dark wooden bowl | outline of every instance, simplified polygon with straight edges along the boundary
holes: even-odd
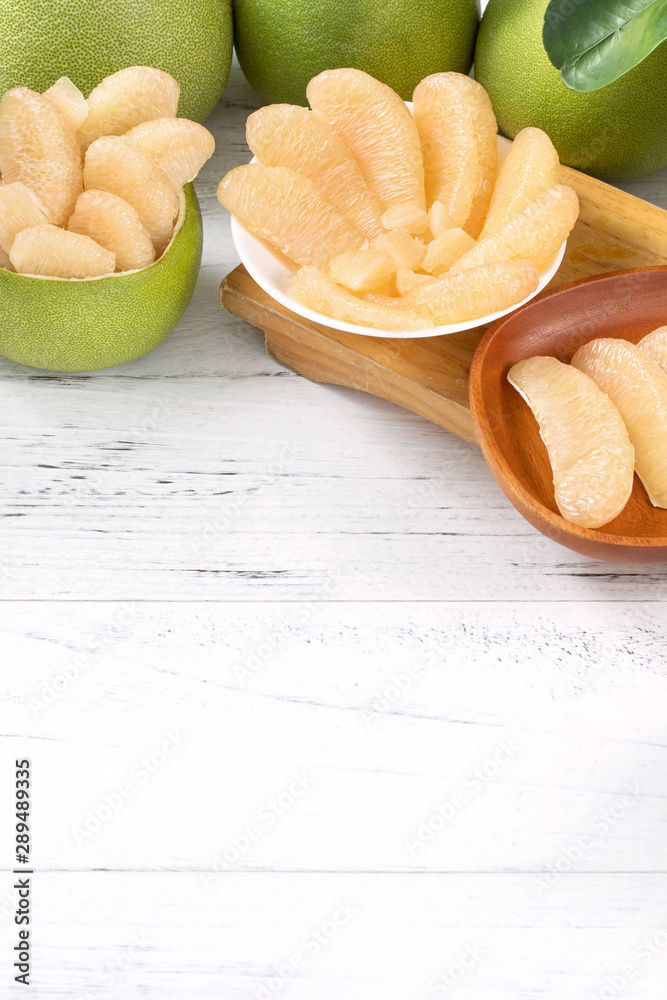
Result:
[[[537,355],[550,355],[568,363],[579,346],[596,337],[616,337],[636,342],[653,329],[667,323],[667,267],[652,267],[610,273],[569,283],[545,293],[494,324],[485,334],[474,356],[470,374],[470,402],[480,446],[499,486],[518,511],[534,526],[550,538],[582,554],[607,561],[637,563],[667,562],[667,510],[653,507],[636,475],[632,495],[623,513],[599,530],[587,529],[568,522],[559,513],[555,501],[551,467],[536,422],[528,406],[507,381],[507,373],[515,362]]]

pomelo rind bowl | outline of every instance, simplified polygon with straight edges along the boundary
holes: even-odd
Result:
[[[24,275],[0,269],[0,356],[30,367],[54,371],[72,372],[96,370],[124,363],[145,355],[163,341],[181,318],[192,296],[199,272],[203,242],[201,213],[193,184],[186,184],[181,195],[181,208],[172,240],[159,260],[144,269],[84,279],[69,279]]]
[[[333,329],[368,336],[397,339],[431,337],[457,333],[489,324],[512,312],[532,299],[542,291],[557,272],[565,253],[566,243],[562,245],[552,261],[540,270],[538,287],[529,296],[508,308],[476,318],[419,331],[388,331],[338,320],[310,308],[292,296],[291,285],[298,266],[272,247],[262,238],[251,232],[232,214],[231,229],[233,242],[242,263],[256,283],[274,299],[296,314]],[[497,135],[499,163],[504,159],[511,145],[511,141]],[[251,162],[257,162],[254,156]]]

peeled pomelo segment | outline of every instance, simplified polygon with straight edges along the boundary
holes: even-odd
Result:
[[[410,234],[421,235],[428,229],[429,222],[428,215],[424,210],[417,206],[404,204],[406,205],[396,205],[386,211],[382,216],[381,222],[383,227],[388,230],[399,229],[406,229]]]
[[[406,230],[396,229],[382,235],[373,241],[373,247],[389,255],[395,263],[396,268],[404,268],[415,270],[422,264],[426,251],[426,246],[412,236]]]
[[[84,152],[92,142],[102,136],[111,135],[121,135],[142,122],[165,117],[176,117],[180,92],[179,84],[172,76],[160,70],[142,66],[136,66],[121,70],[107,77],[93,89],[87,100],[88,114],[77,134]]]
[[[102,247],[115,255],[115,267],[120,272],[144,268],[150,265],[155,259],[155,251],[149,233],[142,224],[135,209],[120,197],[105,191],[91,190],[81,194],[68,224],[69,231],[89,237]]]
[[[453,227],[463,228],[476,239],[480,233],[489,204],[497,169],[497,125],[489,97],[479,83],[460,73],[446,72],[427,76],[415,89],[413,97],[413,110],[420,136],[424,160],[427,203],[430,207],[435,201],[440,201],[446,213],[451,216]]]
[[[637,345],[641,349],[651,357],[667,375],[667,326],[661,326],[644,337]]]
[[[68,279],[94,277],[112,273],[115,267],[115,256],[86,236],[79,235],[51,225],[42,225],[26,229],[17,235],[10,253],[10,259],[17,272],[23,274],[48,276]]]
[[[454,266],[458,270],[493,262],[518,258],[530,260],[539,268],[550,262],[569,235],[577,219],[579,211],[579,201],[573,189],[564,185],[556,185],[530,202],[507,222],[502,229],[480,241],[459,259]]]
[[[539,425],[540,435],[547,449],[553,473],[556,504],[565,519],[586,528],[598,528],[615,518],[624,509],[632,490],[635,458],[634,449],[619,410],[609,397],[583,372],[552,357],[537,356],[515,364],[508,373],[508,380],[530,407]]]
[[[337,285],[318,268],[310,266],[300,267],[295,277],[292,287],[292,294],[298,301],[327,316],[350,323],[362,325],[388,331],[414,331],[432,328],[432,323],[424,317],[401,311],[361,299]]]
[[[415,288],[425,284],[431,283],[435,280],[431,275],[416,273],[415,271],[405,268],[399,268],[395,277],[396,288],[398,295],[402,297],[406,295]]]
[[[101,190],[117,195],[135,209],[142,224],[148,232],[158,255],[163,252],[170,240],[179,209],[178,194],[153,158],[141,148],[116,136],[106,136],[93,141],[86,154],[83,175],[86,190]]]
[[[252,232],[256,232],[296,263],[323,267],[338,254],[359,249],[364,242],[364,237],[348,218],[339,211],[316,184],[304,175],[285,167],[268,167],[258,163],[236,167],[221,180],[217,194],[219,201]]]
[[[537,288],[539,278],[537,269],[534,264],[522,259],[489,264],[461,271],[452,270],[445,275],[418,286],[403,298],[404,307],[431,319],[436,326],[479,318],[516,305]]]
[[[409,205],[426,211],[423,164],[418,131],[413,118],[403,101],[392,89],[364,72],[350,68],[325,70],[309,82],[306,95],[313,110],[322,115],[354,155],[369,186],[378,196],[385,211],[395,206]]]
[[[38,196],[48,215],[48,221],[60,226],[66,222],[82,189],[81,156],[73,129],[59,110],[49,99],[26,88],[16,88],[7,92],[0,102],[0,171],[5,185],[21,182]]]
[[[205,162],[212,156],[215,149],[215,141],[212,135],[204,126],[184,118],[164,117],[141,123],[128,131],[123,137],[153,156],[173,186],[177,189],[196,178]]]
[[[558,155],[548,135],[539,128],[527,127],[518,133],[498,171],[486,218],[480,237],[482,239],[501,229],[515,215],[541,194],[560,182],[560,164]]]
[[[8,254],[18,232],[26,228],[38,225],[48,224],[49,218],[40,200],[32,190],[19,181],[10,184],[0,185],[0,249]]]
[[[329,261],[327,272],[334,282],[343,285],[351,291],[368,291],[385,288],[397,269],[391,257],[382,251],[370,247],[352,251],[348,251],[338,255]]]
[[[609,338],[598,338],[584,345],[573,355],[572,364],[593,379],[600,389],[610,397],[620,412],[635,450],[635,470],[644,485],[653,505],[657,507],[667,507],[667,376],[656,362],[645,351],[625,340]]]
[[[357,162],[343,141],[322,116],[306,108],[293,105],[277,104],[264,107],[249,116],[246,125],[247,145],[265,166],[289,168],[303,174],[318,185],[340,212],[348,216],[354,224],[369,240],[384,231],[380,219],[382,209],[378,198],[369,188]]]
[[[51,101],[61,112],[71,127],[76,132],[87,118],[89,110],[88,105],[83,94],[68,77],[62,77],[42,95]]]
[[[450,269],[465,253],[475,246],[475,241],[464,229],[456,228],[443,233],[432,241],[428,246],[422,265],[424,270],[435,276],[440,276]]]
[[[436,200],[429,209],[428,214],[429,227],[434,238],[436,238],[443,233],[452,229],[457,228],[451,216],[446,210],[441,202]]]

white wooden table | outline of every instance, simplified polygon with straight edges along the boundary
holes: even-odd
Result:
[[[16,758],[31,757],[34,777],[33,999],[156,998],[163,1000],[432,1000],[443,995],[458,1000],[664,1000],[667,993],[667,752],[665,705],[667,580],[664,567],[616,566],[582,558],[538,535],[506,502],[477,449],[395,406],[354,391],[309,383],[266,356],[261,333],[219,310],[218,283],[236,265],[227,216],[214,195],[221,174],[247,158],[243,125],[257,101],[236,68],[212,123],[218,149],[197,183],[207,226],[204,264],[193,303],[178,329],[151,356],[102,373],[57,376],[2,362],[2,596],[0,996],[24,996],[10,969],[16,936],[10,787]],[[667,208],[667,171],[626,187]]]

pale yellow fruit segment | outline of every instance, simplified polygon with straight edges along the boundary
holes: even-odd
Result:
[[[87,101],[89,112],[77,134],[84,152],[92,142],[102,136],[123,134],[140,123],[158,118],[176,117],[180,92],[179,84],[172,76],[160,70],[148,67],[136,66],[121,70],[105,78],[89,95]]]
[[[556,185],[530,202],[518,213],[505,223],[502,229],[480,241],[454,264],[457,270],[478,266],[482,264],[519,258],[531,260],[539,269],[550,262],[569,235],[578,217],[579,205],[577,196],[573,189],[564,185]]]
[[[462,229],[456,228],[443,233],[432,241],[428,246],[422,265],[424,270],[435,276],[439,276],[445,273],[468,251],[475,245],[474,239]]]
[[[267,167],[259,163],[237,166],[221,180],[217,194],[219,201],[252,232],[256,232],[296,263],[323,267],[337,254],[358,249],[364,244],[364,237],[347,216],[343,215],[309,178],[285,167]]]
[[[431,275],[418,273],[412,270],[405,268],[399,268],[395,277],[396,288],[398,295],[402,297],[406,295],[411,291],[419,286],[433,282],[435,280]]]
[[[81,194],[68,224],[69,231],[90,237],[98,244],[115,255],[116,269],[121,272],[148,267],[155,260],[155,252],[149,233],[142,224],[135,209],[125,201],[116,195],[100,190],[89,190]]]
[[[661,326],[650,333],[640,340],[637,346],[650,356],[662,369],[667,375],[667,326]]]
[[[489,97],[479,83],[460,73],[448,72],[434,74],[421,81],[413,94],[414,116],[420,135],[424,161],[427,202],[429,206],[438,200],[453,221],[453,227],[464,228],[474,239],[479,235],[489,204],[497,169],[497,125]]]
[[[292,294],[296,299],[315,310],[333,318],[349,323],[362,325],[389,331],[414,331],[432,328],[432,323],[424,317],[363,300],[337,285],[318,268],[310,266],[299,268],[292,286]]]
[[[20,182],[16,182],[0,186],[0,249],[8,254],[18,232],[22,230],[33,226],[47,224],[49,219],[44,208],[36,194],[29,188]]]
[[[452,217],[446,210],[442,202],[435,200],[429,209],[428,214],[429,227],[434,238],[436,238],[445,232],[457,227]]]
[[[509,371],[508,380],[529,405],[539,425],[540,433],[548,452],[553,474],[556,504],[565,519],[586,528],[598,528],[615,518],[624,508],[632,491],[635,454],[621,414],[608,396],[583,372],[552,357],[537,356],[515,364]]]
[[[87,118],[89,109],[83,94],[68,77],[62,77],[45,92],[43,96],[51,101],[61,112],[72,128],[76,132]]]
[[[276,104],[261,108],[248,117],[246,127],[246,136],[249,147],[262,164],[273,167],[285,167],[301,173],[318,185],[340,212],[348,216],[354,224],[367,238],[371,239],[382,232],[380,201],[368,186],[359,165],[343,141],[322,116],[306,108],[285,104]]]
[[[395,229],[382,235],[373,241],[373,246],[387,254],[392,258],[397,268],[404,268],[415,270],[420,267],[426,252],[426,246],[405,230]]]
[[[11,262],[18,273],[71,279],[78,278],[96,277],[112,273],[115,267],[115,255],[102,248],[91,239],[51,225],[43,225],[26,229],[17,235],[10,253]]]
[[[43,96],[26,88],[16,88],[7,92],[0,102],[0,172],[5,184],[20,182],[35,192],[48,214],[49,221],[57,225],[63,225],[69,216],[82,189],[81,158],[74,131],[56,106]]]
[[[109,136],[97,139],[89,148],[86,154],[84,166],[84,182],[86,190],[101,190],[117,195],[133,207],[136,211],[142,224],[148,232],[158,255],[162,253],[170,241],[179,208],[179,202],[177,193],[152,157],[142,149],[117,137]]]
[[[388,230],[403,229],[414,235],[421,235],[427,231],[429,224],[429,218],[427,213],[417,206],[405,204],[393,206],[384,213],[381,220],[383,227]]]
[[[154,119],[136,126],[124,134],[124,139],[138,146],[155,158],[165,175],[176,189],[195,179],[206,161],[212,156],[215,149],[215,140],[209,131],[203,126],[197,123],[183,118],[165,118]]]
[[[485,222],[480,235],[481,239],[499,230],[531,201],[550,188],[560,183],[560,164],[558,155],[548,135],[537,127],[526,127],[518,133],[498,171]]]
[[[622,339],[598,338],[578,349],[571,363],[592,378],[601,390],[607,394],[619,409],[635,451],[637,472],[654,506],[667,508],[667,376],[660,367],[644,350]]]
[[[321,114],[339,135],[358,161],[367,183],[379,198],[385,211],[397,205],[410,205],[426,211],[423,164],[418,131],[414,119],[400,97],[389,87],[360,70],[349,68],[325,70],[309,82],[307,89],[307,97],[312,108]]]
[[[520,302],[537,288],[539,278],[537,268],[529,261],[513,260],[489,264],[461,271],[452,270],[443,276],[415,288],[401,300],[405,308],[430,318],[436,326],[466,321],[508,308]]]
[[[329,262],[327,270],[329,275],[336,283],[340,284],[353,291],[369,291],[385,287],[393,275],[396,269],[394,262],[387,254],[374,248],[370,247],[342,253],[336,256]]]

